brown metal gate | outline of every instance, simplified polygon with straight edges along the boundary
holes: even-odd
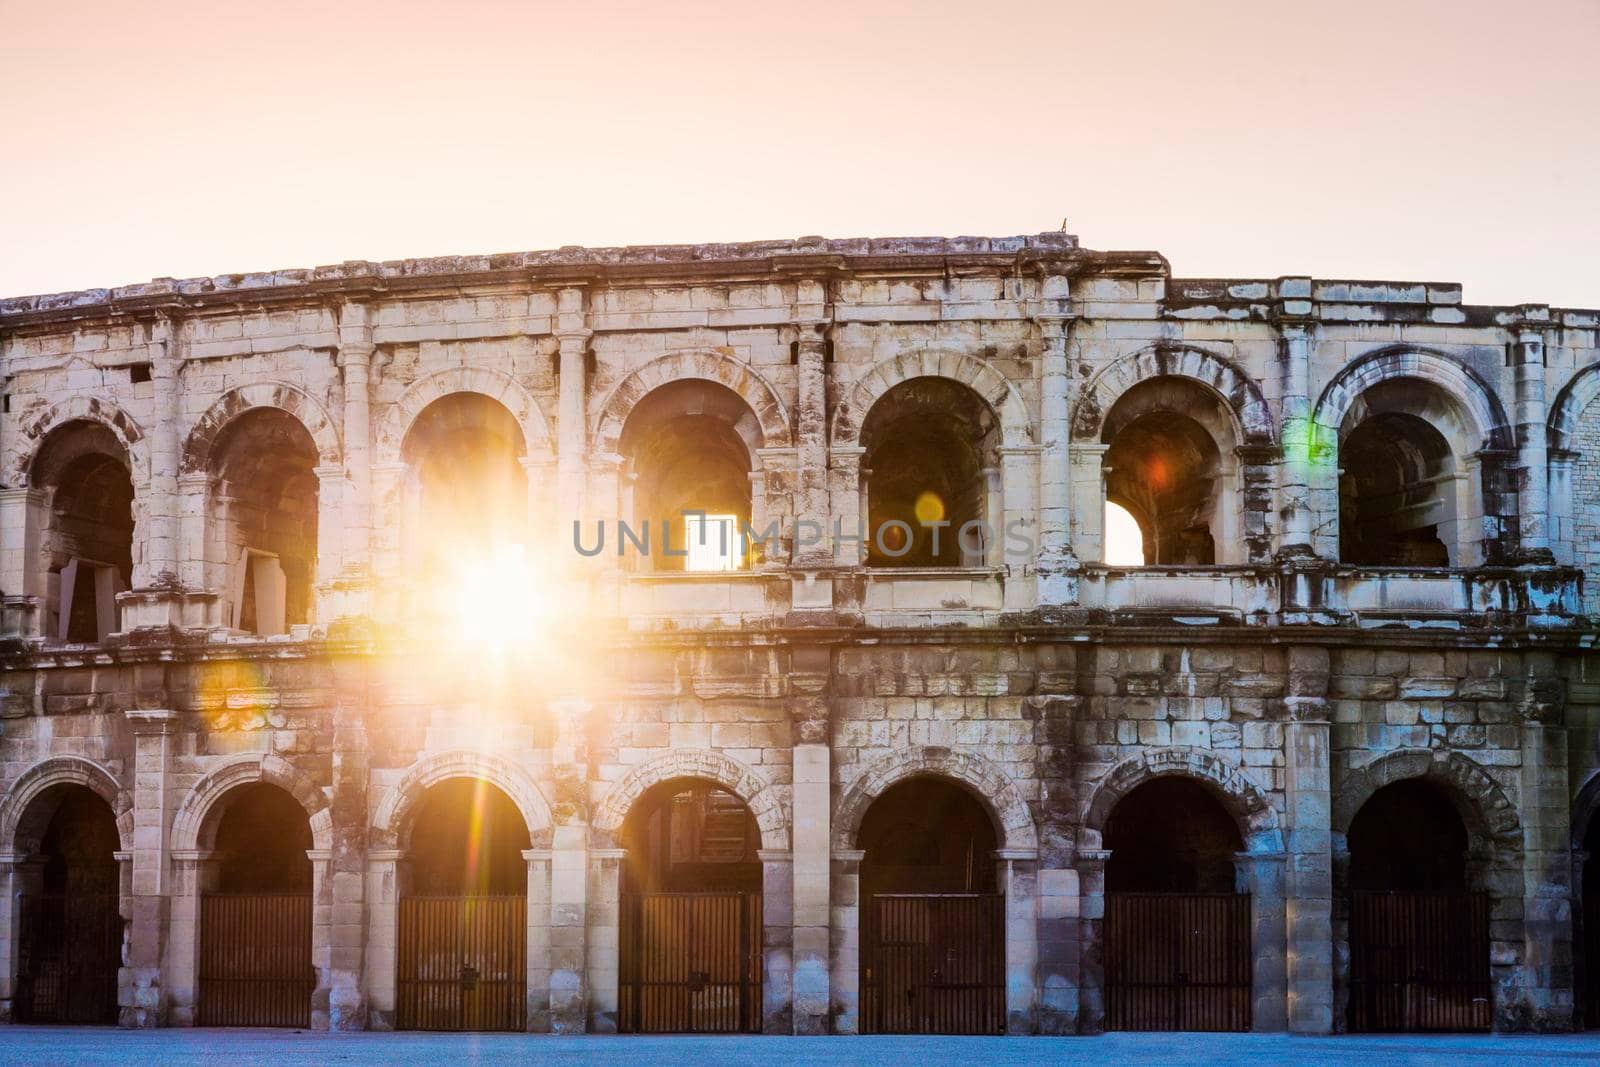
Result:
[[[312,999],[317,980],[312,960],[312,897],[302,894],[210,894],[201,896],[197,1020],[201,1026],[309,1027]]]
[[[24,895],[20,899],[20,935],[18,965],[17,1015],[20,1022],[66,1024],[116,1024],[118,1016],[117,983],[123,929],[116,895],[49,895]]]
[[[868,1033],[995,1034],[1005,1033],[1004,897],[996,894],[874,894],[862,915],[861,1031]]]
[[[762,1020],[763,920],[760,893],[714,892],[626,894],[622,899],[619,1024],[624,1033],[760,1033]]]
[[[1583,895],[1582,906],[1585,988],[1583,1001],[1584,1015],[1584,1025],[1586,1029],[1600,1029],[1600,886],[1586,887]]]
[[[1484,1031],[1490,1029],[1492,1000],[1489,964],[1489,901],[1486,893],[1394,891],[1353,893],[1350,921],[1351,980],[1349,1010],[1349,1029],[1363,1032]]]
[[[1112,893],[1106,895],[1104,958],[1106,1029],[1154,1031],[1245,1031],[1250,1028],[1252,991],[1251,900],[1246,894]]]
[[[481,896],[405,897],[400,902],[399,911],[396,1025],[401,1029],[432,1030],[524,1031],[526,1027],[526,896]]]

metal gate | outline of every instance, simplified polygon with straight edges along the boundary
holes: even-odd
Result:
[[[1582,1003],[1584,1010],[1584,1025],[1586,1029],[1600,1029],[1600,886],[1585,888],[1582,903],[1583,939],[1585,970],[1585,989]]]
[[[874,894],[863,914],[862,941],[861,1026],[864,1033],[996,1034],[1005,1033],[1004,897],[994,894]]]
[[[762,899],[759,893],[686,892],[630,894],[622,897],[619,1021],[623,1033],[760,1033],[762,1020]]]
[[[1489,966],[1489,901],[1486,893],[1395,891],[1353,893],[1350,923],[1351,977],[1348,1028],[1364,1032],[1485,1031],[1490,1028],[1492,999]]]
[[[17,1012],[19,1021],[33,1023],[76,1024],[115,1024],[118,1018],[117,981],[121,958],[122,924],[116,895],[50,895],[24,895],[20,899],[20,936],[18,966]]]
[[[1104,964],[1107,1030],[1157,1031],[1245,1031],[1250,1028],[1252,991],[1251,900],[1246,894],[1112,893],[1106,895]]]
[[[203,1026],[308,1027],[316,976],[312,961],[312,896],[303,894],[209,894],[201,896],[197,1023]]]
[[[401,1029],[436,1030],[524,1031],[526,1027],[526,896],[479,896],[405,897],[399,903],[396,1025]]]

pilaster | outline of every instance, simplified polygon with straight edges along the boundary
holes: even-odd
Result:
[[[1069,279],[1064,275],[1048,274],[1041,281],[1041,301],[1033,316],[1040,335],[1041,449],[1038,466],[1038,519],[1036,555],[1037,601],[1041,608],[1069,605],[1077,602],[1079,560],[1072,546],[1070,524],[1072,504],[1070,415],[1075,392],[1068,354],[1074,317],[1071,308]]]
[[[119,1021],[123,1027],[144,1028],[165,1025],[168,1003],[164,982],[169,913],[169,848],[171,765],[178,716],[175,711],[163,709],[131,709],[124,713],[134,737],[133,840],[129,905],[130,935],[125,951],[125,965],[119,974]]]

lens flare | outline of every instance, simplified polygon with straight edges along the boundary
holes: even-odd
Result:
[[[926,525],[944,520],[946,513],[946,508],[942,499],[936,494],[930,491],[924,491],[917,498],[914,505],[914,514],[918,522]]]

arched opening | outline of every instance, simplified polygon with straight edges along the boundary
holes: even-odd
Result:
[[[680,778],[648,789],[632,806],[620,832],[627,859],[622,872],[619,1025],[624,1032],[760,1032],[762,1014],[763,933],[760,834],[755,818],[741,799],[711,782]]]
[[[1491,1020],[1488,894],[1470,891],[1469,833],[1452,799],[1431,781],[1407,778],[1378,789],[1352,819],[1348,833],[1350,909],[1349,914],[1350,970],[1348,1025],[1351,1031],[1431,1031],[1488,1030]]]
[[[752,475],[754,451],[762,442],[758,420],[741,396],[725,386],[702,380],[683,380],[659,387],[640,400],[627,417],[618,446],[628,463],[623,491],[623,511],[634,539],[626,543],[639,570],[712,572],[737,570],[750,563],[750,538],[742,536],[753,519]]]
[[[1457,459],[1440,425],[1450,425],[1445,415],[1454,407],[1429,384],[1409,379],[1396,379],[1379,383],[1365,392],[1346,418],[1340,441],[1339,512],[1340,557],[1343,562],[1368,566],[1450,566],[1456,564],[1458,548],[1458,494]]]
[[[860,439],[865,450],[861,473],[866,501],[867,564],[880,567],[978,567],[988,563],[990,544],[997,543],[1000,427],[991,409],[973,390],[956,381],[934,377],[918,377],[896,384],[876,401],[863,421]]]
[[[303,1027],[310,1025],[312,996],[317,984],[312,958],[313,871],[308,852],[313,843],[308,819],[298,800],[281,788],[263,781],[237,786],[219,801],[220,814],[215,813],[212,857],[204,869],[200,913],[196,1023],[208,1026]]]
[[[528,828],[519,809],[503,791],[482,779],[459,778],[437,783],[424,794],[410,831],[400,893],[396,1025],[402,1029],[523,1031],[526,1027],[527,957],[526,953]]]
[[[407,474],[403,528],[408,572],[418,604],[425,610],[458,617],[447,620],[473,633],[481,628],[474,622],[515,619],[531,594],[528,581],[528,478],[522,467],[525,445],[522,428],[512,413],[498,401],[478,393],[453,393],[432,402],[418,415],[401,446]]]
[[[1210,788],[1192,779],[1170,775],[1145,782],[1120,799],[1107,818],[1103,842],[1111,854],[1106,864],[1105,967],[1106,1023],[1108,1030],[1178,1030],[1242,1031],[1251,1028],[1252,938],[1250,895],[1240,891],[1235,862],[1244,845],[1236,822]]]
[[[49,640],[97,643],[118,628],[115,596],[131,587],[134,492],[125,451],[111,429],[97,422],[82,420],[59,426],[47,436],[33,463],[30,482],[47,494],[40,539],[42,607],[41,632]]]
[[[289,627],[310,623],[318,555],[318,450],[308,430],[291,414],[278,408],[255,408],[238,415],[219,432],[212,451],[211,530],[215,549],[223,565],[227,584],[226,610],[229,624],[235,629],[266,636],[288,632]]]
[[[860,871],[861,929],[861,1024],[863,1032],[997,1034],[1005,1031],[1005,965],[1004,900],[996,885],[997,832],[988,810],[968,789],[942,778],[914,777],[886,789],[865,812],[857,840],[863,854]]]
[[[17,839],[21,853],[25,833],[34,840],[25,860],[16,866],[20,888],[15,1009],[18,1022],[112,1026],[118,1021],[117,985],[123,934],[119,905],[118,831],[113,813],[102,797],[84,786],[62,785],[47,790],[31,802]]]
[[[1228,544],[1233,504],[1220,441],[1232,445],[1235,436],[1228,410],[1211,391],[1183,379],[1156,378],[1136,385],[1121,396],[1108,413],[1102,427],[1106,502],[1120,506],[1139,519],[1143,562],[1158,565],[1204,565],[1218,562],[1218,546]]]

